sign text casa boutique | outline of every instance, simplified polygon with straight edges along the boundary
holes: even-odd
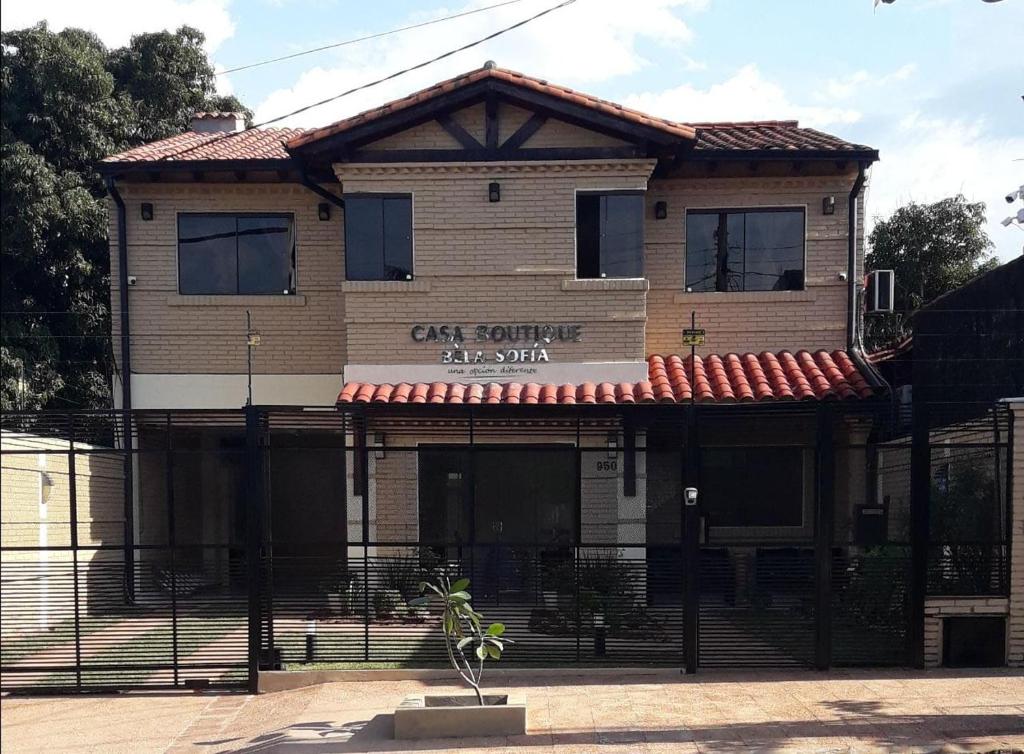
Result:
[[[580,342],[582,338],[582,326],[578,324],[511,324],[499,325],[481,324],[466,327],[452,324],[416,324],[411,329],[411,340],[420,343],[436,343],[442,345],[441,364],[502,363],[538,363],[550,361],[549,346],[554,343]]]

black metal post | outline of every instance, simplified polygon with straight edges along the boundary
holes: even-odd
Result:
[[[361,538],[363,546],[364,625],[364,662],[370,662],[370,639],[369,635],[370,615],[369,549],[369,453],[368,440],[367,417],[364,412],[354,423],[357,458],[355,459],[356,467],[360,470],[361,484],[358,492],[361,496],[362,515],[361,524]]]
[[[250,693],[258,693],[258,682],[261,648],[261,613],[263,591],[262,574],[262,530],[264,496],[262,486],[263,481],[260,439],[260,412],[257,407],[249,405],[244,408],[246,432],[245,472],[246,484],[246,546],[248,589],[248,689]]]
[[[124,572],[123,577],[123,588],[125,603],[129,605],[135,605],[135,557],[134,524],[134,469],[135,463],[132,412],[125,408],[122,412],[122,447],[124,454],[124,463],[123,544]],[[123,378],[130,381],[130,374],[126,373]]]
[[[174,455],[172,437],[172,421],[170,411],[166,417],[165,474],[168,538],[171,585],[172,650],[174,687],[178,685],[179,675],[178,661],[179,657],[176,567],[176,528],[173,475],[174,465]]]
[[[631,411],[627,410],[624,415],[623,442],[623,479],[624,497],[636,497],[636,434],[635,419]]]
[[[929,553],[931,462],[929,404],[915,387],[912,403],[910,519],[911,560],[910,619],[910,666],[918,668],[924,668],[924,623]]]
[[[699,657],[699,539],[700,517],[698,505],[688,505],[683,491],[680,503],[682,508],[683,577],[685,586],[683,619],[684,663],[686,674],[697,673]],[[699,439],[697,429],[697,407],[692,404],[685,408],[686,440],[684,451],[684,464],[683,487],[698,486],[699,472]]]
[[[78,533],[76,458],[74,417],[71,422],[68,458],[69,476],[69,501],[70,539],[72,555],[74,602],[74,622],[76,685],[77,690],[82,691],[81,650],[81,627],[79,570],[78,552],[79,548]]]
[[[835,451],[833,431],[833,411],[829,403],[820,403],[817,409],[816,477],[815,484],[816,505],[815,528],[816,600],[816,636],[815,665],[820,670],[826,670],[830,667],[832,650],[832,542],[834,522],[835,484]]]

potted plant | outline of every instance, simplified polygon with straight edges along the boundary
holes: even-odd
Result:
[[[513,642],[504,637],[505,626],[499,622],[484,626],[483,616],[472,608],[468,579],[461,578],[453,582],[442,574],[435,583],[424,582],[420,584],[421,595],[429,590],[434,594],[414,599],[412,605],[417,606],[440,602],[438,619],[450,664],[462,680],[473,689],[475,695],[415,695],[406,698],[395,713],[395,737],[401,739],[525,734],[526,729],[526,705],[504,694],[482,694],[481,682],[486,661],[500,659],[506,645]]]
[[[319,590],[326,600],[328,612],[343,616],[350,614],[353,610],[355,586],[351,575],[347,573],[341,573],[321,579],[319,586]]]

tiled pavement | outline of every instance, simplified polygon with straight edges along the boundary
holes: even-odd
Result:
[[[698,676],[621,676],[611,685],[607,676],[522,677],[504,685],[526,698],[529,709],[529,734],[513,738],[408,742],[392,741],[390,710],[408,693],[452,690],[444,683],[418,681],[338,683],[259,696],[199,694],[127,694],[111,697],[49,698],[4,698],[0,704],[3,752],[222,752],[311,754],[381,751],[474,752],[503,753],[526,748],[535,754],[601,752],[767,752],[984,751],[1024,749],[1024,675],[1019,671],[855,671],[828,673],[705,673]]]

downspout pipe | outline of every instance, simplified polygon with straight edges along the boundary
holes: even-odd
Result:
[[[131,379],[130,322],[127,271],[128,266],[127,251],[126,206],[113,177],[107,177],[106,187],[117,208],[117,226],[121,359],[122,418],[121,429],[124,458],[124,573],[123,586],[125,603],[130,605],[135,603],[135,591],[134,494],[134,454],[131,411],[132,407]]]
[[[858,162],[858,173],[848,197],[848,256],[847,283],[848,289],[847,326],[847,349],[851,352],[857,350],[857,321],[858,317],[857,282],[856,270],[858,213],[857,204],[859,196],[865,182],[866,174],[866,162]]]
[[[123,198],[117,188],[114,178],[108,177],[106,183],[106,187],[117,208],[117,215],[119,287],[118,293],[120,316],[122,410],[128,411],[132,409],[131,382],[130,315],[128,295],[126,219],[126,208]]]

